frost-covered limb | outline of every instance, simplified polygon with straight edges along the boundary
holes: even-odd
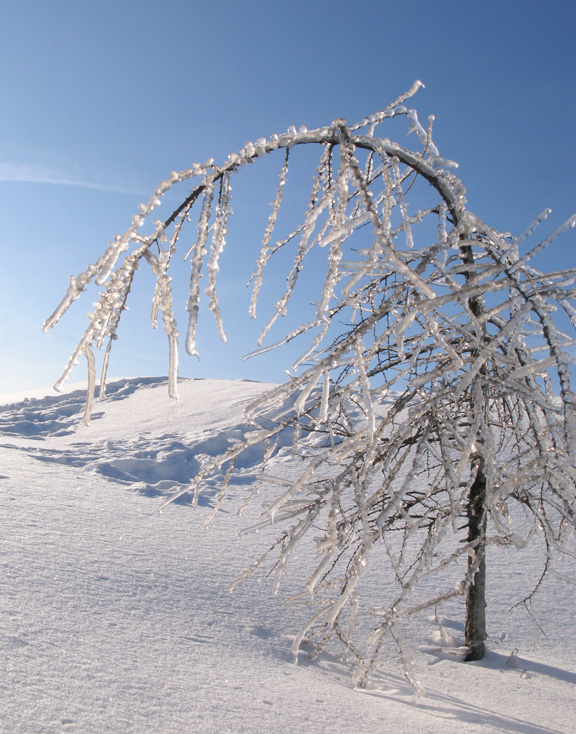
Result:
[[[270,242],[278,216],[287,175],[289,163],[289,156],[290,148],[286,148],[285,161],[280,173],[280,179],[278,188],[275,199],[271,204],[272,211],[269,217],[269,222],[263,237],[261,251],[256,265],[256,269],[252,276],[251,280],[254,280],[254,285],[249,314],[251,318],[256,318],[256,304],[263,279],[262,277],[264,268],[269,258]]]
[[[199,311],[200,282],[202,266],[207,252],[206,246],[209,230],[209,221],[212,210],[212,203],[214,192],[214,181],[212,180],[205,185],[202,207],[197,227],[198,235],[196,242],[186,253],[185,260],[192,251],[190,284],[189,291],[189,297],[186,309],[189,315],[186,339],[186,350],[190,356],[199,356],[194,343]]]
[[[113,241],[100,259],[83,273],[72,279],[66,296],[58,308],[45,324],[45,329],[52,328],[62,316],[73,301],[77,299],[89,284],[95,280],[101,284],[105,283],[112,272],[121,254],[129,249],[132,243],[150,246],[165,237],[169,227],[175,224],[176,228],[171,242],[171,248],[179,237],[182,226],[197,199],[205,194],[206,187],[212,187],[225,176],[261,156],[280,148],[288,149],[303,144],[319,143],[330,150],[339,144],[339,136],[333,127],[325,127],[313,131],[292,129],[281,135],[274,135],[267,139],[259,139],[255,144],[249,143],[237,153],[231,154],[225,164],[215,168],[211,159],[202,164],[195,164],[181,172],[172,172],[167,180],[160,183],[149,202],[140,206],[129,229]],[[436,172],[408,151],[386,140],[361,137],[354,141],[360,148],[374,151],[385,158],[393,155],[409,166],[422,166],[421,174],[439,188],[448,196],[450,210],[457,205],[458,193],[452,194],[450,185],[446,186]],[[178,184],[194,177],[203,177],[203,182],[197,185],[183,202],[165,221],[155,220],[153,230],[147,237],[139,234],[154,208],[160,205],[163,195]],[[192,301],[190,305],[192,326],[194,322],[196,295],[193,283]],[[197,256],[194,265],[196,274],[201,264]],[[320,176],[329,166],[329,155]],[[400,107],[394,114],[406,114]]]
[[[294,639],[294,654],[307,635],[318,653],[333,640],[343,645],[357,666],[356,681],[362,686],[378,662],[387,639],[395,644],[408,681],[420,691],[408,634],[412,617],[459,595],[467,598],[485,564],[485,548],[542,542],[545,572],[554,565],[548,559],[565,550],[576,525],[576,399],[572,385],[576,328],[576,268],[546,274],[536,269],[534,256],[574,230],[576,216],[534,245],[531,238],[550,212],[546,210],[518,237],[498,232],[467,210],[464,187],[434,143],[431,117],[426,128],[404,103],[423,85],[419,82],[380,112],[351,125],[342,119],[312,131],[302,128],[250,142],[217,166],[212,159],[169,176],[139,209],[125,233],[115,238],[95,264],[71,280],[64,299],[45,325],[49,329],[93,282],[103,287],[88,325],[59,383],[83,354],[90,363],[89,404],[94,391],[92,349],[106,347],[101,388],[103,394],[108,359],[139,266],[150,267],[156,280],[152,309],[153,326],[161,314],[169,345],[170,394],[177,395],[178,336],[170,275],[189,229],[197,228],[192,240],[187,349],[196,355],[195,331],[201,314],[200,280],[207,273],[206,296],[221,338],[225,338],[218,294],[220,259],[228,237],[231,174],[280,149],[284,157],[259,253],[255,257],[250,317],[255,317],[257,300],[277,253],[289,251],[286,279],[251,357],[284,344],[299,345],[287,383],[273,388],[247,406],[245,436],[204,464],[189,486],[168,501],[189,490],[196,506],[206,480],[218,477],[220,491],[208,524],[229,496],[229,485],[244,452],[261,447],[263,458],[256,486],[239,508],[261,501],[261,515],[248,529],[278,528],[278,537],[245,572],[243,579],[262,569],[272,573],[277,587],[301,547],[310,542],[315,558],[301,594],[293,594],[290,602],[303,605],[309,617]],[[303,216],[277,236],[288,174],[298,164],[297,147],[318,146],[319,158]],[[327,253],[317,275],[312,314],[280,335],[273,335],[297,294],[302,274],[316,266],[315,249]],[[192,180],[192,188],[168,218],[150,220],[166,192]],[[385,135],[389,119],[406,119],[412,150],[391,141]],[[293,475],[273,470],[276,454],[292,445]],[[364,610],[364,585],[383,581],[375,607]],[[373,616],[372,635],[362,638],[359,621],[363,613]]]
[[[219,260],[226,244],[227,227],[228,219],[232,212],[230,204],[231,197],[230,192],[230,177],[228,173],[220,182],[220,190],[216,215],[216,220],[211,245],[211,255],[207,266],[209,279],[205,292],[209,299],[209,309],[213,314],[217,324],[218,333],[222,341],[226,341],[217,291],[217,274],[219,270]]]

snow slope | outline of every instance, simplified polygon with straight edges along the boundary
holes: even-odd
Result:
[[[96,403],[90,428],[80,423],[84,394],[76,386],[57,396],[40,393],[0,405],[0,492],[3,528],[0,539],[0,731],[4,733],[101,732],[173,733],[190,732],[439,732],[572,732],[576,730],[576,670],[575,587],[550,577],[536,606],[544,633],[536,650],[533,624],[523,610],[507,611],[538,567],[529,552],[501,551],[489,560],[489,652],[484,662],[465,664],[445,650],[461,643],[461,609],[456,606],[445,611],[441,629],[435,619],[425,620],[416,631],[420,677],[428,695],[417,700],[391,657],[364,692],[352,688],[350,667],[334,647],[312,663],[304,657],[294,666],[289,647],[301,621],[296,610],[283,604],[290,587],[273,597],[269,582],[248,580],[229,594],[228,587],[264,548],[266,533],[238,536],[242,524],[228,505],[207,533],[202,526],[218,484],[213,481],[196,513],[185,500],[157,513],[162,497],[186,485],[204,459],[215,454],[241,433],[243,405],[268,386],[248,381],[184,380],[179,387],[181,398],[176,404],[168,399],[165,379],[142,378],[118,381],[109,386],[107,399]],[[249,492],[255,477],[254,456],[245,461],[234,480],[232,495],[240,499]],[[296,585],[307,570],[304,556],[288,582]],[[575,578],[574,560],[566,559],[565,575]],[[289,459],[279,455],[280,469],[289,472]]]

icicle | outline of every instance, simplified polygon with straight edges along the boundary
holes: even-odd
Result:
[[[282,200],[283,190],[286,183],[289,161],[289,154],[290,148],[286,148],[285,160],[279,176],[280,180],[275,199],[271,204],[272,210],[269,216],[269,222],[263,237],[261,251],[257,263],[256,269],[250,280],[254,279],[254,284],[249,313],[250,318],[256,318],[256,304],[263,278],[262,279],[263,270],[269,258],[269,245],[271,238],[277,219]]]
[[[198,318],[201,270],[206,252],[206,243],[209,229],[208,224],[210,216],[214,190],[214,182],[212,178],[206,185],[201,213],[198,222],[198,237],[196,242],[186,254],[185,260],[193,249],[195,254],[192,256],[189,296],[186,308],[189,314],[188,325],[186,335],[186,350],[190,356],[200,356],[195,347],[195,335]]]
[[[362,395],[364,404],[364,408],[367,420],[367,443],[371,443],[375,430],[375,420],[374,407],[371,394],[370,382],[366,372],[365,361],[365,349],[362,337],[360,335],[354,344],[355,358],[355,367],[358,374],[358,386]],[[361,474],[361,481],[366,477]]]
[[[320,320],[325,319],[329,307],[329,303],[334,295],[335,287],[338,281],[339,271],[339,265],[343,256],[340,237],[331,244],[330,253],[328,261],[328,271],[325,280],[322,295],[317,310],[317,318]]]
[[[321,404],[317,425],[325,424],[328,420],[330,392],[330,371],[326,368],[323,373],[323,384]]]
[[[326,614],[332,604],[330,601],[325,607],[321,609],[315,614],[301,627],[292,644],[291,650],[294,657],[294,662],[298,664],[298,658],[301,646],[304,640],[306,635],[312,626]]]
[[[310,378],[305,388],[300,393],[294,405],[294,412],[299,416],[308,411],[306,404],[311,394],[324,372],[325,371],[318,368]]]
[[[443,246],[447,246],[448,240],[446,225],[447,217],[446,218],[447,208],[446,204],[443,200],[439,205],[438,222],[438,231],[439,243]]]
[[[319,320],[325,319],[330,301],[334,294],[335,287],[339,279],[339,264],[343,257],[342,248],[343,235],[337,235],[331,243],[328,261],[328,270],[325,278],[323,290],[317,310],[317,316]],[[336,184],[337,198],[331,229],[338,231],[345,230],[346,222],[346,206],[348,199],[349,154],[344,143],[341,147],[341,157],[340,168]]]
[[[112,343],[111,337],[108,342],[103,361],[99,386],[99,398],[103,400],[106,396],[106,385],[108,366]]]
[[[219,260],[226,244],[227,224],[228,218],[231,212],[230,201],[230,178],[228,172],[222,179],[216,214],[216,219],[211,246],[211,256],[207,266],[209,281],[204,293],[210,298],[208,307],[216,321],[218,333],[221,341],[226,342],[226,337],[223,326],[216,286],[219,267]]]
[[[83,419],[83,421],[86,426],[90,425],[90,420],[93,406],[95,389],[95,359],[92,351],[88,346],[82,351],[87,360],[88,368],[88,384],[87,388],[85,409]]]
[[[161,280],[157,279],[153,298],[152,302],[151,313],[151,320],[152,328],[157,329],[158,313],[160,303],[162,291],[160,285],[160,281]]]
[[[177,386],[178,372],[178,344],[177,335],[170,335],[169,340],[169,398],[178,399],[178,390]]]

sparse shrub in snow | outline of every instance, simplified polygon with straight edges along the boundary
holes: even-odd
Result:
[[[156,275],[153,322],[161,315],[169,343],[171,395],[177,394],[178,335],[169,272],[182,232],[196,214],[197,238],[189,252],[191,263],[186,350],[195,355],[202,269],[207,271],[206,297],[224,339],[216,279],[231,212],[230,176],[250,162],[279,150],[282,167],[253,277],[252,317],[268,265],[276,252],[293,246],[293,264],[282,292],[260,338],[260,351],[273,324],[289,307],[297,282],[314,248],[327,248],[326,266],[314,318],[288,333],[280,343],[301,339],[306,343],[288,381],[252,404],[247,411],[247,434],[224,454],[203,467],[190,490],[198,497],[204,479],[224,466],[229,477],[239,456],[255,444],[266,446],[259,489],[263,524],[280,527],[279,539],[247,572],[271,562],[276,582],[305,538],[313,537],[318,562],[297,602],[311,605],[309,619],[294,641],[295,655],[306,635],[319,651],[331,638],[338,638],[356,660],[358,684],[365,684],[387,635],[396,643],[408,678],[417,689],[407,635],[408,622],[416,613],[458,596],[466,597],[466,643],[469,660],[484,656],[486,546],[542,544],[542,578],[574,532],[576,504],[576,398],[571,387],[576,311],[574,307],[576,268],[550,273],[538,271],[533,258],[576,223],[575,216],[544,240],[530,245],[537,225],[550,214],[547,209],[520,237],[499,233],[467,210],[464,187],[433,142],[431,118],[425,128],[405,103],[419,88],[420,82],[384,110],[349,126],[344,119],[315,130],[296,129],[248,144],[219,166],[211,160],[171,174],[140,209],[127,232],[113,241],[97,262],[71,281],[65,299],[45,325],[50,329],[91,281],[104,287],[86,330],[59,383],[63,382],[81,354],[89,356],[92,395],[95,381],[91,348],[106,348],[102,386],[105,382],[108,357],[137,267],[145,261]],[[306,211],[290,236],[276,243],[273,237],[290,166],[302,145],[319,145],[321,152]],[[376,550],[381,573],[395,578],[397,594],[370,611],[374,622],[368,639],[356,641],[355,627],[362,600],[361,585]],[[296,481],[274,477],[270,457],[288,435],[303,462]],[[166,191],[187,180],[197,180],[191,192],[167,220],[155,220],[148,234],[141,234]],[[404,117],[419,147],[412,151],[381,136],[389,119]]]

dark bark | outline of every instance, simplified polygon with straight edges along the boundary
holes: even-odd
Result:
[[[465,660],[470,661],[480,660],[485,656],[486,624],[486,561],[485,556],[487,519],[486,506],[486,494],[487,486],[484,460],[481,453],[475,455],[473,466],[477,470],[469,492],[467,507],[468,531],[468,542],[474,550],[474,555],[469,556],[468,563],[469,572],[473,572],[473,577],[467,591],[466,604],[465,645],[469,648]],[[469,266],[463,274],[468,285],[474,276],[474,252],[467,236],[460,247],[463,264]],[[480,320],[484,312],[482,296],[474,296],[468,300],[468,305],[473,316]],[[483,339],[487,342],[486,323],[477,326],[483,331]],[[485,376],[485,365],[480,368],[480,376]],[[481,437],[476,440],[481,444]]]
[[[486,626],[486,562],[485,558],[486,522],[486,477],[482,460],[480,460],[475,479],[470,489],[467,508],[468,522],[468,542],[474,544],[475,556],[468,559],[469,568],[477,567],[467,592],[466,605],[465,643],[469,650],[465,660],[470,661],[483,659],[485,652]]]

